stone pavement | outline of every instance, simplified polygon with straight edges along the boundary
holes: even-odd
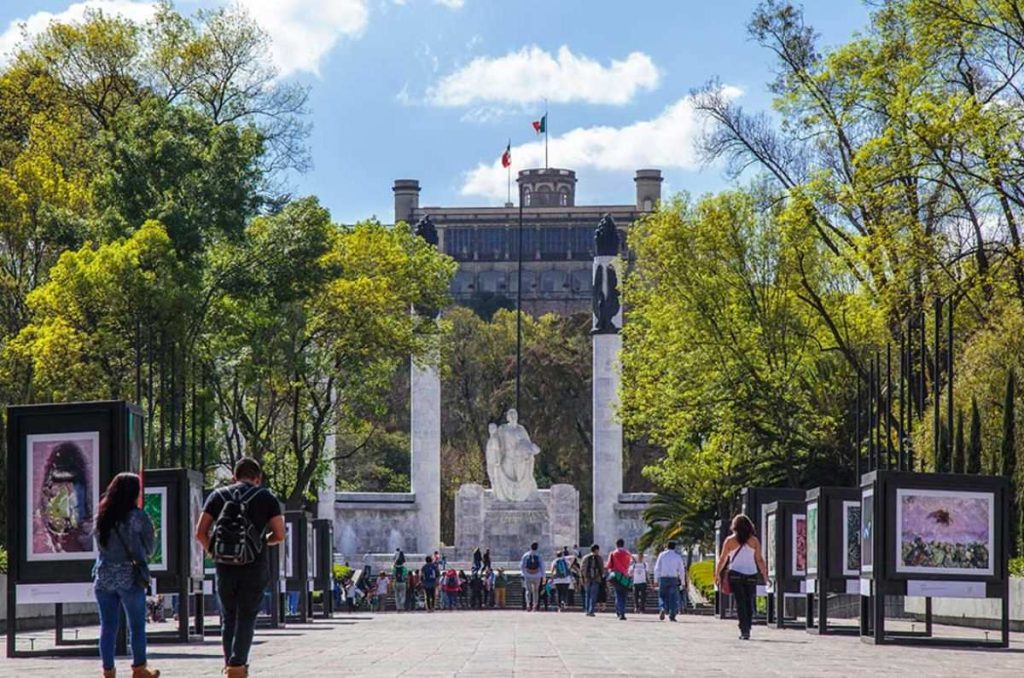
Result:
[[[1010,650],[976,650],[866,645],[854,636],[812,636],[802,630],[781,630],[755,627],[752,641],[737,641],[735,623],[704,616],[682,616],[680,623],[659,622],[654,615],[632,616],[623,623],[608,613],[589,620],[580,613],[529,613],[507,610],[344,616],[279,630],[259,630],[252,658],[254,677],[347,676],[372,677],[395,676],[525,676],[529,678],[580,676],[829,676],[951,676],[1024,676],[1024,634],[1013,634]],[[151,645],[151,661],[167,678],[220,675],[219,644],[212,638],[200,645]],[[0,659],[0,676],[99,676],[98,659]],[[938,632],[983,638],[981,631],[935,627]],[[122,676],[128,674],[126,658],[118,661]]]

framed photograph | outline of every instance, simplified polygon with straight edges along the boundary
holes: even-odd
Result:
[[[793,514],[791,518],[792,537],[791,550],[791,564],[793,576],[805,576],[807,572],[807,518],[806,514]]]
[[[202,489],[192,484],[189,489],[189,526],[187,527],[188,541],[190,545],[190,577],[202,580],[205,570],[203,547],[195,539],[195,530],[202,513],[204,504]]]
[[[818,570],[818,502],[812,502],[807,505],[806,522],[806,574],[816,574]]]
[[[861,559],[861,542],[860,538],[861,514],[861,504],[856,501],[843,501],[843,576],[856,576],[860,573]]]
[[[992,575],[994,571],[995,494],[990,492],[967,492],[944,490],[896,488],[896,573],[959,575]]]
[[[24,467],[27,473],[26,510],[26,561],[90,560],[96,558],[98,551],[93,535],[94,523],[100,497],[99,474],[99,432],[86,432],[26,435],[26,457]]]
[[[874,524],[874,509],[873,502],[874,488],[863,491],[861,505],[860,540],[861,559],[860,568],[861,573],[871,573],[873,569],[873,542],[875,529]]]
[[[167,571],[167,487],[154,487],[144,489],[143,509],[149,517],[153,525],[154,531],[154,550],[148,561],[150,570],[154,572]]]
[[[776,526],[776,522],[777,514],[773,513],[766,517],[765,537],[766,549],[766,563],[769,577],[774,578],[776,574],[776,537],[777,533]]]

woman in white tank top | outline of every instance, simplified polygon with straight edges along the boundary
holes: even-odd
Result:
[[[731,525],[732,533],[725,541],[718,556],[715,574],[715,581],[721,591],[723,572],[735,598],[741,640],[749,640],[755,603],[756,588],[759,581],[758,575],[766,578],[767,570],[760,544],[754,533],[753,524],[745,514],[738,514],[733,520]]]

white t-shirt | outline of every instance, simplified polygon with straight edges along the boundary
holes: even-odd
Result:
[[[634,562],[630,569],[630,574],[633,580],[633,585],[642,584],[646,584],[648,579],[648,571],[646,562]]]
[[[378,578],[377,582],[376,591],[378,595],[384,595],[388,592],[389,577]]]

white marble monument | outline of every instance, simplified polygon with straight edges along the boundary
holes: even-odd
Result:
[[[487,472],[495,498],[502,501],[526,501],[538,491],[534,473],[534,459],[541,449],[530,440],[528,432],[518,421],[518,412],[511,408],[506,414],[506,423],[499,425],[489,424],[489,438],[486,445]]]

